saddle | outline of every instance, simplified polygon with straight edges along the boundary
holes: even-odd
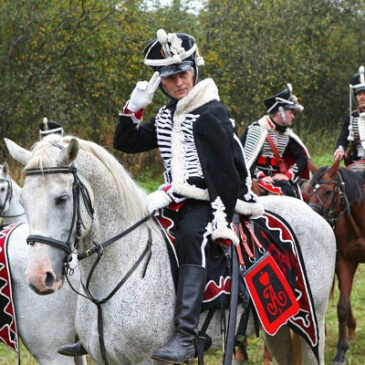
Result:
[[[319,336],[312,297],[299,244],[293,231],[285,220],[272,212],[266,211],[263,216],[249,222],[246,217],[240,216],[233,227],[241,239],[241,243],[237,246],[239,261],[239,305],[243,306],[245,318],[240,318],[236,338],[242,338],[245,334],[248,316],[247,308],[256,314],[265,330],[272,335],[276,333],[280,327],[286,323],[304,338],[311,347],[314,353],[318,358],[318,348]],[[222,310],[229,307],[232,281],[231,249],[212,241],[206,248],[207,269],[208,277],[203,298],[202,311],[218,309]],[[173,275],[177,275],[177,264],[174,249],[173,222],[163,215],[159,215],[157,219],[164,231],[170,255]]]

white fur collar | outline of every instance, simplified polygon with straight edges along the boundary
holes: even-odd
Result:
[[[266,115],[259,119],[257,123],[264,129],[268,131],[275,130],[275,124],[271,121],[269,116],[267,115]]]
[[[213,79],[208,78],[196,84],[190,91],[186,96],[178,101],[175,114],[179,115],[184,113],[188,113],[209,102],[213,100],[220,100],[217,88]]]

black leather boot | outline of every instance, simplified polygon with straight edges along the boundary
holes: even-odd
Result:
[[[171,340],[164,346],[154,351],[152,355],[153,359],[176,364],[193,363],[195,354],[195,341],[198,331],[198,325],[207,273],[205,268],[198,265],[182,265],[179,270],[179,276],[175,312],[175,331]]]
[[[58,349],[58,353],[65,356],[80,356],[88,354],[88,353],[83,346],[82,342],[80,341],[77,342],[71,345],[67,345],[63,346]]]

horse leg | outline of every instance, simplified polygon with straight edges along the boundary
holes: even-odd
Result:
[[[264,342],[264,348],[263,361],[263,365],[271,365],[273,360],[272,356],[269,350],[265,341]]]
[[[350,304],[350,308],[348,320],[347,322],[348,336],[349,339],[354,339],[356,336],[356,321],[354,317],[352,312],[351,303]]]
[[[265,343],[267,344],[268,349],[271,353],[276,361],[278,365],[294,365],[293,356],[293,352],[292,339],[289,327],[283,326],[279,330],[275,336],[271,336],[265,333],[264,335],[265,339]]]
[[[347,339],[347,326],[349,315],[351,309],[350,304],[350,296],[352,288],[353,278],[357,267],[357,263],[351,263],[347,262],[339,255],[336,271],[338,277],[339,283],[340,296],[339,301],[337,307],[338,318],[339,322],[339,337],[337,345],[337,352],[333,361],[333,365],[345,365],[345,353],[349,347]]]
[[[242,365],[248,361],[247,351],[246,350],[248,343],[246,337],[242,342],[237,345],[235,352],[234,357],[232,361],[232,364],[237,365]]]

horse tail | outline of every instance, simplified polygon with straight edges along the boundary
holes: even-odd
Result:
[[[303,363],[303,359],[302,342],[300,336],[293,331],[291,331],[292,335],[292,343],[293,365],[302,365]]]

